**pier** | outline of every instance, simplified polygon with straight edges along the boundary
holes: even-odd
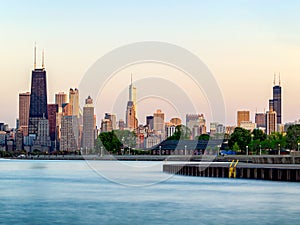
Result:
[[[242,163],[238,163],[236,167],[236,178],[266,180],[277,181],[300,182],[300,165],[294,164],[262,164]],[[163,165],[163,172],[179,175],[192,176],[206,177],[225,178],[229,178],[229,173],[230,163],[200,163],[196,164],[167,164]]]

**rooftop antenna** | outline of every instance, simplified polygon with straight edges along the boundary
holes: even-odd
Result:
[[[131,74],[131,86],[132,84],[132,72]]]
[[[42,69],[44,69],[44,50],[43,48],[42,55]]]
[[[279,73],[279,86],[281,86],[281,85],[280,72]]]
[[[274,73],[274,80],[273,83],[275,87],[276,84],[276,73]]]
[[[35,41],[34,50],[34,71],[36,68],[36,43]]]

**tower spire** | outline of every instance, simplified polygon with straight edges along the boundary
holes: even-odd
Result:
[[[44,69],[44,50],[43,48],[42,55],[42,69]]]
[[[276,73],[274,73],[274,77],[273,84],[275,87],[276,83]]]
[[[35,41],[34,50],[34,71],[36,68],[36,43]]]
[[[279,73],[279,86],[281,86],[281,85],[280,72]]]
[[[132,77],[132,72],[131,75],[131,86],[133,84]]]

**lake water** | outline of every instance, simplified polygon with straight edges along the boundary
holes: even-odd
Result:
[[[162,162],[124,162],[92,161],[50,161],[0,160],[0,224],[103,224],[290,224],[300,224],[300,184],[294,183],[248,180],[174,176],[162,173]]]

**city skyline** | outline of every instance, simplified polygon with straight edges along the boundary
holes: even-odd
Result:
[[[176,44],[188,49],[199,57],[211,70],[223,94],[226,108],[226,124],[231,125],[236,123],[236,111],[245,109],[253,112],[251,120],[254,121],[254,111],[262,112],[269,107],[264,99],[269,99],[272,95],[270,88],[273,74],[281,72],[283,104],[283,123],[298,120],[300,116],[300,102],[296,100],[299,93],[297,85],[300,81],[300,69],[297,62],[299,55],[299,37],[300,33],[297,27],[299,3],[295,2],[283,3],[279,1],[273,1],[271,8],[268,2],[255,1],[249,2],[241,2],[229,1],[222,3],[199,1],[184,3],[173,1],[142,3],[136,1],[122,2],[113,1],[112,3],[94,2],[87,4],[77,2],[69,4],[56,2],[36,4],[18,1],[19,9],[8,2],[3,3],[3,8],[7,9],[1,15],[1,24],[5,34],[0,36],[3,50],[0,54],[3,62],[0,67],[2,87],[0,91],[1,97],[0,120],[14,127],[18,112],[18,94],[30,90],[29,74],[32,69],[32,47],[35,40],[38,47],[37,62],[41,62],[42,48],[45,47],[45,65],[47,69],[48,95],[48,103],[54,103],[54,93],[67,90],[71,87],[77,87],[86,70],[100,57],[115,48],[133,42],[145,40],[158,40]],[[125,85],[121,88],[128,88],[128,72],[132,72],[137,80],[142,75],[133,68],[128,68],[132,71],[124,71],[125,76],[119,81]],[[148,77],[158,73],[164,73],[163,69],[159,68],[145,73]],[[172,75],[167,70],[165,76],[170,79]],[[106,12],[116,12],[115,18]],[[56,18],[50,20],[55,11]],[[179,78],[175,82],[186,82]],[[163,109],[167,115],[173,114]],[[207,115],[206,111],[197,112]],[[191,101],[198,101],[193,96]],[[142,107],[137,107],[140,114]],[[156,17],[150,16],[156,12]],[[121,6],[116,8],[115,4]]]

